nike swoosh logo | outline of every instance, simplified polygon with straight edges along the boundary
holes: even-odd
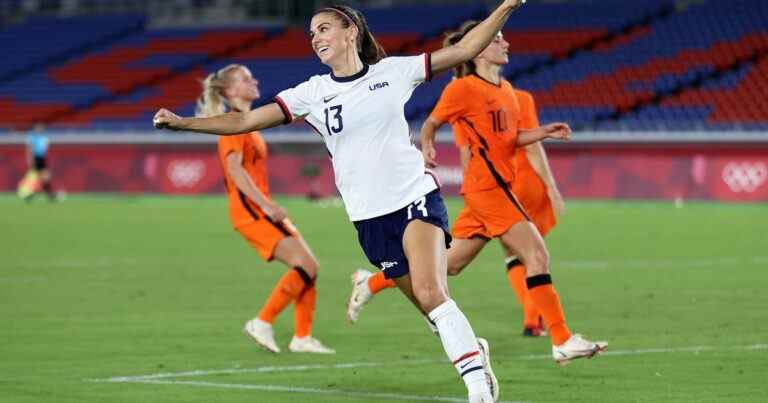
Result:
[[[464,369],[466,367],[470,364],[474,362],[475,361],[474,359],[462,365],[460,365],[460,369]]]
[[[326,103],[327,103],[334,99],[339,95],[337,94],[338,95],[327,96],[323,98],[323,102]]]

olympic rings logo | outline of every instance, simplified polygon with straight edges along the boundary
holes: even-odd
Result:
[[[762,186],[768,179],[768,166],[763,162],[754,162],[756,163],[743,162],[739,163],[731,162],[724,167],[722,173],[722,179],[732,191],[738,193],[743,192],[752,193]]]
[[[204,162],[200,160],[174,160],[169,165],[167,169],[167,175],[175,187],[180,188],[190,188],[196,185],[204,176],[206,171],[206,167]]]

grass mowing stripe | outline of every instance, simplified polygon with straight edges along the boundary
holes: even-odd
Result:
[[[277,385],[249,384],[237,384],[191,381],[153,380],[147,380],[145,381],[134,381],[130,383],[148,384],[177,385],[232,389],[259,390],[259,391],[314,394],[318,394],[351,397],[358,397],[368,399],[383,399],[399,401],[420,401],[443,402],[453,402],[466,403],[468,398],[436,396],[408,395],[391,393],[347,391],[345,390],[312,388]],[[497,403],[522,403],[518,401],[500,401]]]

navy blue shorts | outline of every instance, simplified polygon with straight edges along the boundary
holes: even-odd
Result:
[[[435,190],[405,207],[397,211],[378,217],[354,222],[358,235],[358,239],[363,250],[371,264],[378,267],[384,272],[385,278],[397,278],[409,273],[409,265],[403,247],[403,236],[407,225],[413,220],[417,219],[434,225],[444,230],[446,247],[447,249],[451,243],[447,211],[439,190]]]

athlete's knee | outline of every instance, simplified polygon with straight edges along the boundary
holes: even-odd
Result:
[[[534,249],[526,258],[524,262],[526,267],[527,274],[529,277],[534,275],[547,274],[549,273],[549,254],[546,248],[542,247]]]
[[[428,313],[448,299],[446,292],[440,284],[436,283],[437,284],[419,284],[421,285],[414,284],[414,296],[424,312]]]
[[[317,275],[319,270],[319,264],[316,259],[307,253],[303,251],[297,251],[288,258],[286,262],[289,266],[301,268],[302,271],[307,274],[310,278],[314,279]]]
[[[312,279],[316,278],[319,271],[319,263],[314,257],[306,255],[299,259],[300,265],[304,270]]]
[[[448,275],[452,276],[456,276],[460,274],[467,265],[467,262],[453,262],[449,261],[448,264],[447,271]]]

